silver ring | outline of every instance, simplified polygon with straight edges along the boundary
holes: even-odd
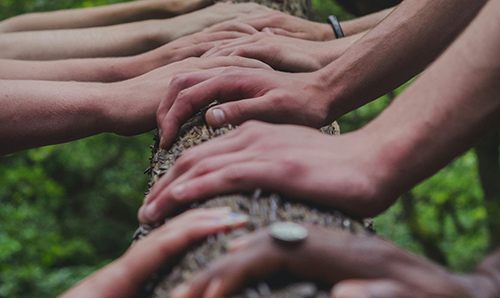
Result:
[[[277,222],[270,225],[269,229],[269,233],[274,239],[285,242],[290,243],[297,243],[302,241],[306,239],[308,235],[308,230],[301,225],[291,222]]]

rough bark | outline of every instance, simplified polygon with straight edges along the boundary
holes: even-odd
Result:
[[[338,211],[323,207],[297,202],[276,193],[267,193],[257,189],[251,193],[221,196],[177,210],[176,215],[189,208],[197,208],[223,206],[230,206],[233,211],[250,215],[250,222],[243,228],[232,232],[215,235],[209,238],[187,252],[176,261],[166,266],[148,281],[139,297],[145,297],[166,298],[175,286],[187,279],[194,273],[205,267],[212,261],[225,254],[225,246],[228,241],[236,237],[267,226],[273,222],[282,221],[292,221],[302,223],[310,223],[332,228],[347,230],[355,234],[368,234],[372,229],[370,220],[354,219],[350,218]],[[219,129],[213,129],[207,125],[204,119],[204,111],[202,111],[182,127],[178,137],[170,149],[166,150],[158,148],[158,140],[152,147],[151,167],[146,171],[150,176],[149,188],[153,186],[156,181],[174,164],[176,159],[186,150],[192,147],[235,129],[235,127],[230,126]],[[328,289],[312,282],[293,279],[290,275],[262,281],[255,283],[233,297],[328,297]],[[300,17],[307,18],[311,11],[311,0],[289,0],[282,3],[271,1],[255,1]],[[141,225],[134,237],[134,241],[146,236],[156,226]],[[339,133],[339,127],[335,123],[322,129],[323,133],[334,135]],[[245,0],[232,2],[248,2]]]

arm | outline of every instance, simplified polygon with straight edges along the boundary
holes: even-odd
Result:
[[[30,13],[16,16],[0,22],[0,33],[28,31],[86,28],[113,25],[140,21],[148,19],[156,19],[173,17],[182,14],[205,7],[211,3],[211,1],[201,0],[192,0],[188,1],[174,0],[142,0],[96,7],[64,10],[49,12]]]
[[[376,27],[355,43],[337,59],[326,67],[316,72],[296,74],[273,72],[253,71],[242,69],[229,69],[219,77],[206,72],[203,76],[192,74],[197,80],[191,79],[189,75],[179,77],[158,110],[158,124],[163,133],[162,147],[166,147],[176,135],[178,128],[185,121],[198,109],[216,99],[224,103],[207,111],[207,120],[210,125],[219,126],[226,123],[239,124],[250,119],[281,123],[290,123],[318,127],[329,123],[348,112],[377,98],[405,82],[420,72],[430,63],[450,44],[475,16],[485,1],[447,0],[438,2],[430,0],[406,0]]]
[[[349,36],[363,32],[374,28],[384,19],[390,14],[391,14],[396,7],[393,7],[368,15],[351,20],[340,22],[343,31],[345,36]]]
[[[36,60],[52,60],[72,58],[81,58],[123,56],[135,55],[154,49],[180,37],[200,31],[214,24],[240,16],[252,13],[266,12],[271,9],[252,3],[232,4],[228,3],[220,3],[207,8],[176,17],[164,20],[150,20],[104,27],[63,30],[54,30],[27,32],[19,32],[2,34],[0,41],[0,58],[7,59]]]
[[[229,255],[213,264],[206,269],[172,291],[172,298],[226,297],[240,289],[247,282],[266,278],[278,272],[284,271],[305,279],[317,281],[333,287],[331,298],[359,297],[388,298],[406,297],[411,298],[433,297],[496,298],[500,290],[498,280],[500,276],[500,251],[494,253],[482,262],[477,271],[467,275],[456,274],[413,254],[398,248],[386,241],[374,236],[352,236],[344,232],[307,225],[308,235],[304,242],[291,247],[273,240],[267,231],[259,231],[253,235],[248,235],[235,240],[229,244]]]
[[[222,41],[203,55],[203,57],[224,56],[238,56],[260,60],[268,64],[278,70],[292,72],[309,72],[316,71],[326,66],[339,57],[355,42],[361,38],[366,33],[364,32],[340,39],[336,39],[329,41],[314,41],[284,36],[273,34],[271,30],[266,28],[261,32],[249,36],[233,40]]]
[[[0,100],[2,107],[0,121],[0,155],[30,148],[74,140],[105,132],[111,132],[123,135],[132,135],[148,131],[155,128],[155,112],[171,80],[175,74],[211,68],[215,69],[235,65],[246,67],[268,68],[268,66],[259,61],[235,57],[216,57],[208,59],[201,59],[193,58],[174,63],[129,80],[115,83],[48,82],[44,81],[0,80]]]
[[[59,297],[61,298],[82,297],[100,297],[117,298],[134,297],[144,282],[170,260],[206,236],[242,225],[249,219],[245,216],[231,212],[229,208],[215,208],[207,209],[190,210],[178,216],[154,231],[145,238],[136,243],[121,257],[79,283]]]
[[[120,81],[136,77],[163,66],[190,57],[197,57],[213,47],[215,42],[222,39],[227,40],[248,35],[247,33],[231,31],[229,32],[200,32],[180,38],[154,50],[139,55],[126,57],[92,58],[72,59],[45,61],[33,61],[0,59],[0,79],[9,80],[37,80],[60,81],[103,82],[111,82]]]
[[[301,199],[313,199],[318,203],[338,208],[352,214],[363,216],[374,216],[387,209],[405,191],[431,175],[474,144],[476,140],[493,126],[499,124],[500,106],[499,94],[500,58],[496,52],[500,44],[500,35],[496,34],[500,23],[500,0],[490,2],[460,38],[446,51],[444,55],[386,109],[380,116],[363,128],[352,133],[333,138],[313,134],[313,130],[250,123],[230,136],[225,136],[187,152],[167,174],[154,187],[139,216],[143,222],[154,222],[160,220],[177,205],[201,198],[262,187]],[[288,83],[290,88],[295,86],[301,93],[297,97],[306,96],[314,90],[305,89],[303,81],[297,80]],[[262,114],[269,108],[260,102]],[[227,92],[220,96],[240,96]],[[233,73],[235,80],[242,80]],[[239,88],[247,88],[243,83]],[[330,151],[335,147],[335,155]],[[264,77],[263,82],[271,78]],[[297,139],[303,140],[299,145]],[[306,105],[299,108],[307,109]]]
[[[273,11],[266,14],[252,16],[240,17],[237,21],[247,24],[260,31],[266,28],[270,31],[276,34],[291,37],[315,41],[326,41],[336,39],[333,30],[330,24],[313,22],[297,17],[292,16],[278,11]],[[394,8],[390,8],[370,15],[349,21],[341,22],[341,26],[344,32],[345,36],[351,36],[373,28],[387,16],[391,13]]]

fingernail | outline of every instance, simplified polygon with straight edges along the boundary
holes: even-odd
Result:
[[[222,226],[229,226],[229,227],[238,225],[244,223],[248,222],[249,218],[247,215],[236,213],[233,212],[223,217],[216,218],[215,221],[216,224]]]
[[[144,208],[142,211],[142,215],[149,221],[155,221],[156,211],[156,204],[153,203],[146,206],[144,206]],[[141,208],[142,210],[142,207]]]
[[[185,298],[189,297],[189,287],[187,284],[183,283],[174,288],[171,293],[170,297],[173,298]]]
[[[212,111],[212,115],[216,123],[215,124],[219,126],[225,124],[225,116],[224,112],[220,109],[213,109]]]
[[[185,185],[183,184],[177,186],[172,190],[172,194],[175,199],[179,200],[183,198],[184,196]]]
[[[203,296],[203,298],[219,298],[220,296],[220,292],[222,284],[221,280],[219,279],[214,279],[216,280],[212,280],[206,290]]]
[[[152,198],[150,194],[146,195],[143,201],[144,206],[145,205],[149,204]]]
[[[235,252],[240,249],[244,247],[248,244],[248,238],[244,236],[240,237],[231,241],[227,244],[227,250],[231,252]]]
[[[371,295],[368,292],[366,286],[362,285],[350,284],[340,284],[336,286],[335,286],[332,292],[332,298],[370,298]]]

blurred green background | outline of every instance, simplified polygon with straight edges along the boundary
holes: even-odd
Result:
[[[122,254],[128,246],[137,224],[136,213],[147,187],[147,176],[142,173],[148,165],[149,147],[152,142],[152,132],[129,138],[106,134],[71,143],[29,150],[0,158],[0,297],[55,297],[78,281]],[[458,271],[470,271],[487,251],[498,244],[500,214],[498,204],[490,201],[498,198],[498,130],[482,144],[478,151],[482,167],[478,168],[478,155],[475,150],[468,152],[436,175],[404,195],[394,207],[374,220],[378,233],[405,247]],[[124,1],[114,0],[0,0],[0,20],[22,13],[109,4]],[[404,88],[404,86],[394,92],[345,116],[339,121],[343,132],[351,131],[367,123],[389,104]],[[318,20],[325,20],[327,15],[334,14],[345,20],[354,17],[330,0],[313,0]],[[483,177],[480,181],[480,169]]]

